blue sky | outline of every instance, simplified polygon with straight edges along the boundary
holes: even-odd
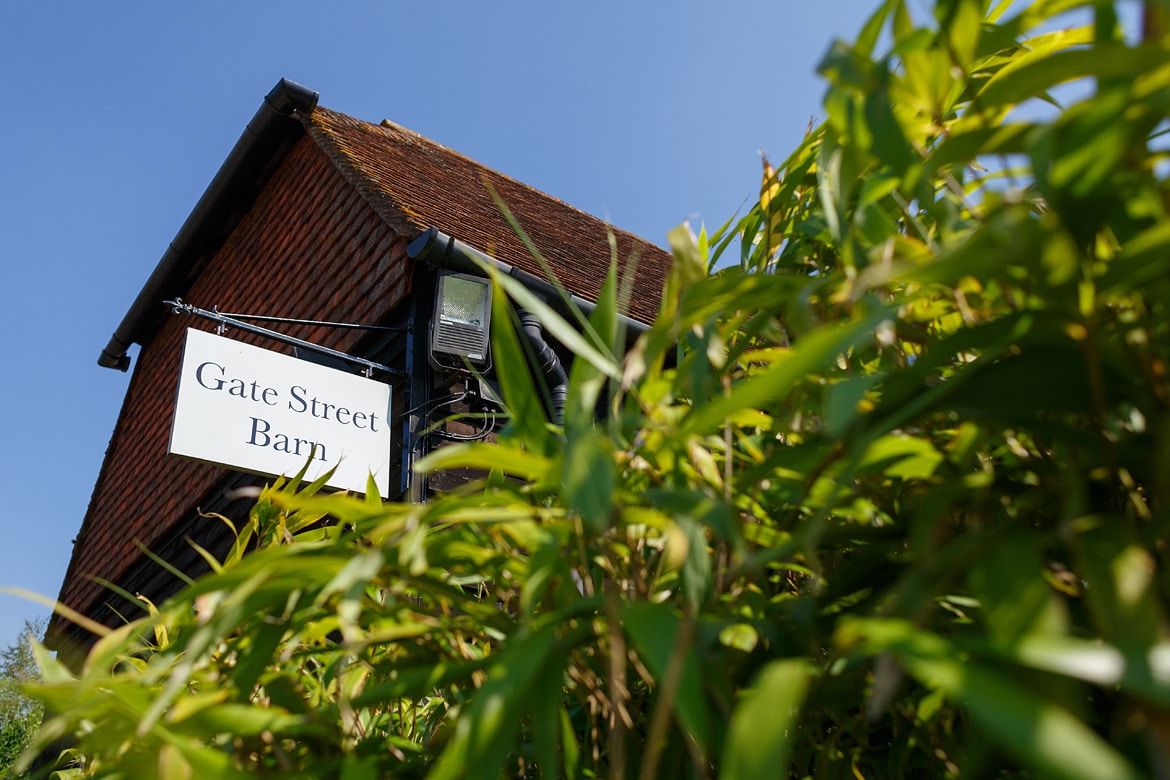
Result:
[[[823,85],[813,70],[834,37],[852,38],[877,0],[679,2],[373,2],[90,2],[0,2],[0,58],[5,114],[0,124],[0,324],[9,344],[0,386],[1,583],[56,597],[130,376],[97,366],[96,357],[268,91],[283,76],[317,90],[322,105],[372,122],[387,118],[658,244],[681,221],[717,226],[743,208],[758,187],[762,150],[777,161],[798,143],[811,117],[820,117]],[[0,647],[15,639],[24,620],[47,612],[31,602],[0,593]]]

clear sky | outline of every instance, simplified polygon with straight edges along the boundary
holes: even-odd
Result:
[[[877,0],[710,0],[565,2],[449,0],[427,2],[219,0],[177,3],[4,0],[0,5],[0,80],[5,109],[0,125],[0,326],[9,343],[0,379],[0,583],[56,597],[130,377],[96,365],[97,356],[268,91],[283,76],[319,92],[321,105],[376,123],[384,117],[658,244],[682,221],[715,227],[742,209],[758,189],[761,151],[778,161],[798,143],[811,117],[820,117],[823,86],[814,69],[834,37],[853,38]],[[0,593],[0,648],[15,639],[24,620],[47,612],[31,602]]]

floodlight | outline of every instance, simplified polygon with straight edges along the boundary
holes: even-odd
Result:
[[[489,361],[489,331],[491,307],[491,287],[488,279],[459,273],[444,273],[439,276],[436,287],[435,313],[432,325],[431,358],[438,365],[450,367],[463,367],[467,361],[478,367],[486,366]]]

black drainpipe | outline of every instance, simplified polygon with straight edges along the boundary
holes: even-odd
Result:
[[[557,425],[563,424],[568,390],[568,376],[558,356],[544,339],[542,326],[538,318],[526,310],[518,309],[517,313],[523,332],[532,348],[535,361],[535,367],[545,382],[549,393],[548,401],[553,423]]]
[[[318,93],[286,79],[282,79],[270,92],[174,239],[98,358],[99,366],[126,371],[131,363],[126,353],[131,344],[143,340],[142,329],[160,313],[164,299],[180,294],[175,288],[191,259],[188,255],[211,220],[223,211],[233,192],[259,175],[270,161],[273,152],[290,132],[303,132],[303,125],[288,122],[295,112],[309,113],[317,106]]]

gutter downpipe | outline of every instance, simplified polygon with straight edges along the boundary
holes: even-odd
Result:
[[[126,353],[132,343],[140,342],[140,332],[147,320],[156,315],[163,299],[174,295],[172,278],[183,269],[183,263],[202,229],[241,176],[253,174],[263,168],[271,153],[270,144],[287,131],[286,123],[296,112],[309,113],[316,107],[319,94],[283,77],[269,93],[175,237],[98,358],[98,366],[126,371],[131,363]]]
[[[564,422],[564,412],[567,405],[568,387],[568,376],[558,356],[543,338],[543,328],[538,318],[526,310],[518,309],[517,312],[523,332],[533,350],[536,366],[548,389],[549,397],[549,410],[553,424],[561,426]]]

